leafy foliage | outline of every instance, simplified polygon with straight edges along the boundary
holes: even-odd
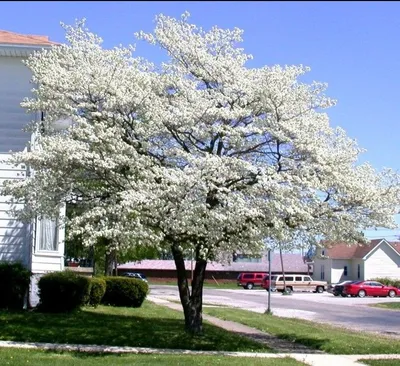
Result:
[[[29,286],[31,273],[20,263],[10,263],[0,262],[0,308],[11,309],[22,309],[24,304],[24,299],[27,294]]]
[[[118,306],[135,307],[140,307],[145,299],[147,295],[149,289],[147,283],[141,280],[136,279],[132,278],[120,277],[105,277],[106,285],[106,291],[104,296],[101,302],[106,305]]]
[[[89,305],[96,307],[100,304],[103,297],[106,291],[106,283],[104,279],[96,277],[94,277],[90,279],[91,285],[89,301]]]
[[[375,278],[370,280],[372,281],[376,281],[381,283],[387,286],[393,286],[400,289],[400,279],[395,279],[386,277],[384,278]]]
[[[39,304],[39,309],[44,312],[69,312],[78,309],[89,302],[91,290],[91,282],[90,278],[78,275],[74,272],[66,270],[62,272],[55,272],[46,274],[41,277],[38,282],[40,303]]]

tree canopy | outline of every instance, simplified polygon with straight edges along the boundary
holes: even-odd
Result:
[[[363,150],[340,128],[331,128],[326,110],[336,102],[325,95],[326,84],[317,82],[305,83],[300,80],[311,69],[303,66],[269,66],[250,68],[246,64],[251,57],[240,46],[243,30],[214,27],[207,31],[189,22],[187,13],[180,20],[159,14],[153,34],[137,33],[137,38],[158,47],[168,54],[168,61],[158,66],[136,55],[133,46],[103,49],[101,38],[87,30],[83,20],[72,26],[65,25],[66,43],[34,54],[26,63],[33,73],[34,95],[21,104],[30,112],[45,111],[45,121],[33,121],[29,128],[35,133],[35,148],[14,155],[13,162],[27,164],[33,172],[26,180],[6,183],[4,192],[27,204],[20,216],[27,218],[37,215],[54,215],[64,202],[79,200],[85,211],[69,223],[72,235],[81,235],[88,245],[96,242],[99,237],[115,240],[122,246],[131,244],[173,246],[177,265],[177,254],[188,248],[193,248],[198,262],[218,259],[221,254],[234,252],[259,253],[265,239],[284,242],[297,242],[320,235],[329,240],[364,241],[362,230],[373,227],[395,227],[394,216],[399,210],[399,175],[389,169],[378,173],[369,163],[359,164],[358,159]],[[56,130],[56,120],[71,118],[72,124],[65,130]]]

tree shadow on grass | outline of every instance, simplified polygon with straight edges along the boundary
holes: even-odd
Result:
[[[36,312],[0,312],[0,340],[48,343],[61,343],[95,345],[144,347],[202,350],[247,351],[269,351],[267,346],[221,329],[215,326],[204,323],[204,335],[194,337],[187,334],[184,330],[184,322],[181,316],[166,312],[163,318],[159,313],[152,315],[150,306],[147,313],[142,309],[137,310],[142,316],[135,316],[135,309],[129,309],[129,315],[113,314],[104,312],[88,311],[83,310],[74,313],[54,314],[47,314]]]
[[[323,348],[324,344],[330,340],[326,339],[316,339],[305,337],[293,337],[293,334],[280,334],[279,337],[268,334],[251,334],[251,339],[252,339],[267,345],[272,348],[277,352],[286,353],[296,353],[319,354],[324,353]],[[236,334],[245,336],[247,334],[238,332]]]
[[[310,337],[300,336],[294,337],[293,334],[287,333],[289,334],[282,333],[278,335],[280,336],[278,337],[282,339],[292,343],[294,348],[293,352],[298,352],[298,350],[295,350],[296,346],[296,345],[306,347],[308,348],[310,352],[308,353],[320,353],[325,351],[325,345],[331,342],[331,340],[329,339],[318,339]],[[313,350],[315,351],[317,352],[313,352]]]

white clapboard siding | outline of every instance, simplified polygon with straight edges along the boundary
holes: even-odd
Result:
[[[9,180],[25,178],[26,176],[26,170],[16,169],[12,169],[8,168],[10,169],[0,169],[0,175],[2,179],[9,179]]]
[[[0,196],[0,260],[13,261],[21,261],[24,263],[29,263],[29,245],[31,239],[29,225],[23,223],[16,220],[10,212],[11,206],[7,203],[12,198],[9,196]],[[4,162],[11,156],[8,154],[0,154],[0,182],[0,187],[5,179],[24,179],[26,176],[26,169],[22,166],[13,166]],[[21,208],[21,205],[16,206]]]
[[[0,57],[0,148],[0,152],[18,151],[22,151],[30,140],[30,133],[23,131],[24,127],[33,119],[33,115],[28,114],[20,105],[24,98],[31,96],[32,83],[30,84],[31,75],[30,71],[22,62],[22,58],[10,57]]]
[[[7,221],[7,220],[14,221],[15,218],[13,214],[8,210],[0,210],[0,220]],[[14,222],[13,226],[15,224]]]
[[[12,237],[24,237],[21,235],[24,235],[24,231],[22,227],[15,230],[15,228],[5,227],[0,227],[0,237],[7,237],[5,236]],[[22,231],[21,229],[22,228]]]
[[[391,248],[386,243],[382,243],[374,250],[371,253],[366,259],[365,264],[365,275],[366,279],[379,278],[386,277],[400,279],[400,256]]]
[[[28,114],[20,105],[23,100],[32,96],[31,90],[35,86],[30,83],[31,77],[31,71],[22,63],[23,57],[6,57],[0,56],[0,188],[5,181],[11,179],[26,179],[27,169],[24,165],[13,166],[6,162],[10,157],[10,152],[18,152],[26,150],[31,138],[31,134],[23,129],[33,120],[38,120],[39,115]],[[35,224],[30,225],[21,223],[15,220],[9,212],[10,207],[7,203],[12,197],[0,197],[0,260],[21,260],[29,266],[33,273],[42,273],[50,271],[63,269],[64,241],[64,230],[59,231],[60,243],[59,251],[49,254],[38,252],[37,238],[35,234]]]
[[[10,204],[5,201],[4,202],[0,202],[0,211],[4,211],[9,210],[10,206]],[[23,204],[15,204],[15,208],[17,209],[21,209],[23,208]]]
[[[43,253],[40,254],[34,255],[33,254],[32,261],[32,272],[35,273],[42,273],[50,271],[59,271],[63,269],[63,257],[52,255],[47,255]]]

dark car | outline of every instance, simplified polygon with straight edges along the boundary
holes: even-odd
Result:
[[[395,287],[391,286],[386,286],[379,282],[373,281],[357,281],[359,282],[344,285],[343,293],[347,295],[362,297],[368,296],[381,297],[394,297],[400,295],[400,290]]]
[[[142,280],[146,282],[148,282],[148,281],[145,275],[141,273],[135,272],[126,272],[122,274],[122,276],[127,277],[134,278]]]
[[[358,282],[359,281],[351,281],[347,280],[349,281],[344,281],[334,285],[332,285],[328,288],[328,292],[332,293],[335,296],[340,296],[345,297],[349,296],[347,294],[343,294],[343,290],[345,285]]]

